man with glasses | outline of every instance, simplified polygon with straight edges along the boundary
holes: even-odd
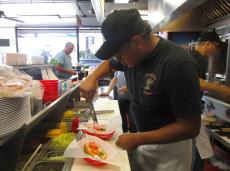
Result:
[[[121,116],[122,120],[122,124],[123,132],[137,132],[136,129],[135,122],[132,115],[130,108],[130,99],[127,88],[125,79],[124,72],[120,71],[118,71],[114,73],[114,76],[109,85],[107,91],[104,92],[99,95],[104,96],[109,96],[109,95],[112,90],[116,91],[117,97],[118,102]]]
[[[102,24],[102,31],[105,41],[95,55],[99,58],[105,60],[102,64],[97,67],[96,70],[83,81],[80,86],[80,90],[83,96],[89,100],[92,99],[96,91],[97,80],[116,70],[122,70],[125,74],[126,82],[132,104],[132,111],[135,117],[139,133],[127,133],[120,135],[116,143],[120,147],[129,151],[133,151],[139,167],[138,171],[187,171],[191,170],[192,153],[192,139],[198,135],[200,128],[200,118],[201,110],[199,80],[197,66],[193,58],[182,49],[175,44],[152,34],[150,25],[141,18],[137,9],[129,9],[115,11],[109,15],[107,17]]]

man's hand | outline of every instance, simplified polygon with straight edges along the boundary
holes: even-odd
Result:
[[[116,140],[116,145],[120,147],[125,150],[130,151],[134,151],[138,146],[137,140],[138,136],[138,133],[126,133],[121,135],[120,135],[117,141]]]
[[[78,73],[76,71],[72,70],[71,69],[71,73],[72,75],[76,75]]]
[[[76,75],[77,74],[76,71],[72,70],[73,69],[68,69],[64,68],[61,64],[57,64],[56,67],[56,69],[60,72],[67,73],[72,75]]]
[[[79,88],[82,96],[88,100],[92,100],[97,91],[97,83],[98,79],[102,78],[106,76],[112,72],[113,70],[111,66],[109,61],[108,60],[104,60],[94,71],[94,72],[87,76],[85,80],[81,83]]]
[[[79,88],[82,96],[85,98],[86,98],[87,101],[91,101],[94,97],[97,91],[97,80],[92,79],[91,77],[87,77],[84,81],[82,81]]]
[[[109,93],[108,92],[104,92],[99,95],[101,96],[109,96]]]

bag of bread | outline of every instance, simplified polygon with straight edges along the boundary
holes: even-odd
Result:
[[[21,71],[17,70],[10,66],[6,65],[0,65],[0,98],[7,97],[19,97],[26,94],[30,94],[31,90],[31,85],[32,77],[28,75]]]

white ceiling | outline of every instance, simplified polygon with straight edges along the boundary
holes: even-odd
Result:
[[[0,27],[29,26],[76,26],[77,21],[76,18],[76,14],[80,17],[82,26],[100,26],[100,23],[96,19],[95,15],[90,12],[93,8],[90,0],[82,1],[77,1],[77,3],[73,0],[58,0],[54,3],[28,3],[31,2],[36,2],[36,0],[30,1],[22,0],[14,1],[18,3],[1,3],[1,0],[0,1],[0,11],[4,11],[4,13],[7,17],[17,19],[24,21],[24,23],[17,22],[9,20],[4,18],[0,18]],[[109,2],[105,2],[105,8],[104,12],[105,17],[111,12],[116,9],[133,8],[137,8],[146,12],[148,8],[148,0],[139,0],[138,2],[125,4],[116,4]],[[45,2],[44,0],[38,2]],[[62,3],[56,3],[60,1]]]
[[[151,25],[153,26],[160,22],[163,18],[167,16],[175,9],[186,0],[129,0],[133,2],[127,3],[123,3],[117,4],[113,3],[113,0],[0,0],[0,11],[4,11],[5,17],[21,20],[25,23],[16,22],[4,18],[0,18],[0,27],[11,27],[19,26],[17,27],[30,26],[71,26],[75,27],[78,22],[78,25],[81,20],[81,26],[100,26],[104,16],[105,17],[114,10],[119,9],[135,8],[139,9],[140,13],[146,16]],[[104,8],[105,9],[101,8],[101,13],[103,13],[102,20],[99,22],[97,21],[96,16],[92,11],[93,7],[91,1],[96,3],[97,6],[99,3],[103,4]],[[98,19],[98,12],[99,11],[95,10],[97,17]],[[79,16],[76,20],[76,15]]]

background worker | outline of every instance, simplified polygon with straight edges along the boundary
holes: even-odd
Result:
[[[121,115],[122,119],[122,124],[123,132],[127,132],[128,131],[132,132],[136,132],[136,128],[133,116],[132,116],[130,108],[130,98],[128,92],[127,85],[126,87],[126,82],[124,74],[124,72],[118,71],[114,73],[114,76],[110,83],[108,88],[106,92],[101,93],[101,96],[108,96],[115,86],[117,91],[118,97],[118,102]]]
[[[199,66],[200,83],[200,87],[203,91],[207,91],[220,97],[227,100],[227,101],[230,100],[230,87],[229,87],[215,83],[206,81],[207,77],[206,78],[206,74],[208,71],[208,64],[209,58],[211,58],[217,55],[217,53],[221,53],[221,55],[227,55],[223,52],[227,49],[224,49],[225,44],[220,39],[217,33],[215,32],[207,31],[209,32],[204,32],[200,34],[195,49],[189,53],[194,57]]]
[[[198,64],[199,68],[200,86],[202,91],[207,91],[207,90],[212,92],[217,93],[221,96],[230,96],[230,88],[225,86],[221,86],[217,84],[213,83],[210,83],[206,81],[206,75],[208,68],[208,59],[215,56],[220,49],[223,44],[220,39],[217,33],[215,32],[207,31],[209,32],[204,32],[200,34],[196,45],[195,50],[191,51],[190,53],[194,58]],[[194,154],[193,167],[193,171],[203,171],[204,169],[204,163],[205,159],[207,159],[213,156],[213,151],[210,142],[210,140],[203,125],[201,125],[200,133],[199,136],[194,139],[194,148],[193,150]]]
[[[67,42],[65,45],[64,49],[58,53],[55,57],[57,59],[58,63],[56,66],[56,73],[55,71],[56,76],[60,79],[69,79],[72,75],[76,75],[76,73],[72,68],[72,59],[70,55],[73,52],[74,48],[74,44],[70,42]]]
[[[119,136],[116,144],[120,147],[128,151],[135,151],[135,157],[141,171],[166,171],[170,170],[183,171],[187,171],[191,170],[192,153],[192,138],[196,137],[199,133],[200,127],[200,122],[201,106],[200,97],[199,78],[197,70],[197,65],[193,58],[181,48],[172,42],[156,36],[152,34],[150,25],[142,19],[137,9],[130,9],[126,10],[117,10],[107,16],[102,25],[102,31],[105,41],[95,55],[99,58],[105,60],[96,68],[94,72],[87,77],[80,85],[80,90],[83,96],[89,100],[93,98],[96,92],[97,86],[97,80],[107,75],[116,70],[124,71],[128,90],[132,104],[132,109],[138,128],[139,133],[126,133]]]

